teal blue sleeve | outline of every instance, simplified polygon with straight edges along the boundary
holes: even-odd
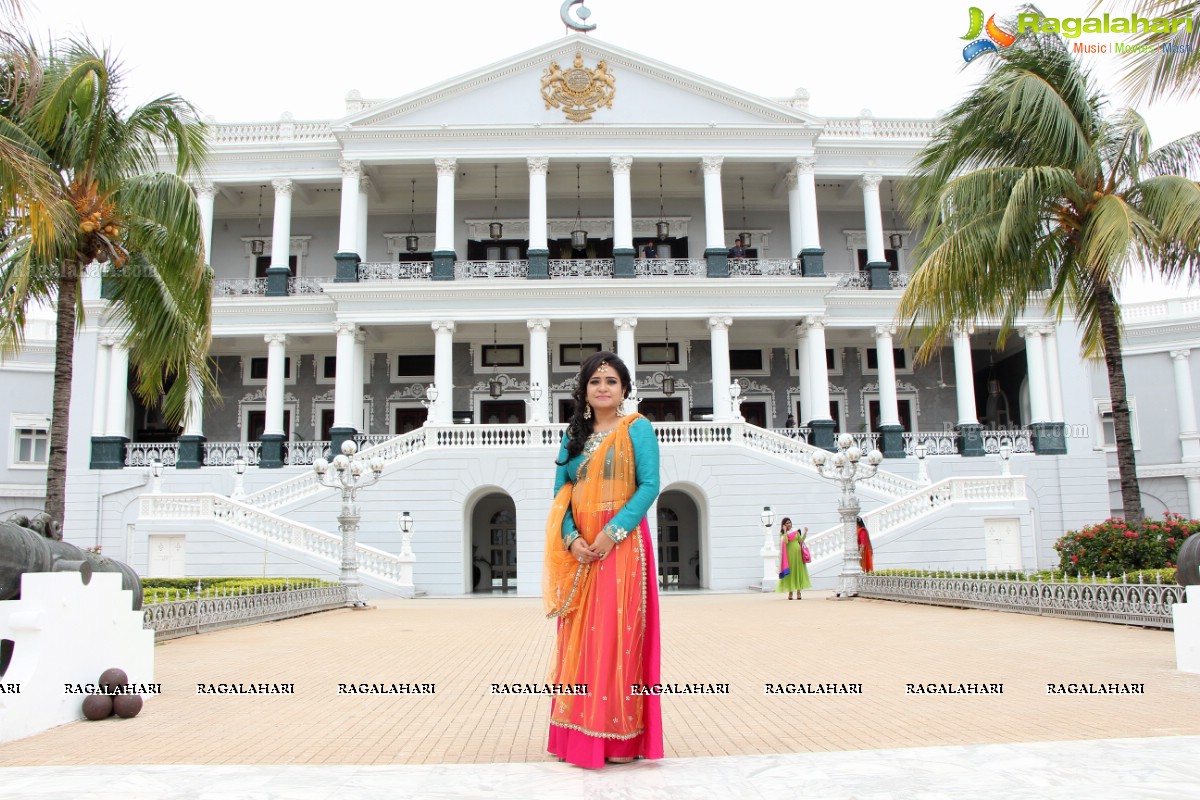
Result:
[[[573,516],[569,508],[562,521],[562,537],[564,548],[569,548],[574,539],[580,536],[574,521]],[[558,492],[571,478],[571,473],[567,464],[563,463],[557,467],[553,496],[557,496]],[[567,438],[564,436],[556,462],[567,462]]]
[[[604,533],[618,543],[638,526],[659,494],[660,476],[659,444],[651,423],[642,417],[630,426],[629,434],[633,445],[636,468],[636,490],[629,500],[605,527]]]

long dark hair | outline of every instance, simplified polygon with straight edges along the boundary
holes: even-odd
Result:
[[[790,517],[784,517],[780,523],[780,534],[782,535],[786,532],[784,526],[792,522]]]
[[[568,425],[567,434],[568,438],[566,461],[554,462],[561,466],[582,453],[587,438],[593,431],[595,418],[585,419],[583,415],[587,405],[587,383],[602,363],[606,363],[615,369],[622,384],[623,399],[628,397],[632,386],[632,379],[627,366],[616,354],[609,351],[600,351],[588,357],[581,366],[573,396],[575,408]]]

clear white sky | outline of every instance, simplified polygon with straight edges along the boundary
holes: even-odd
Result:
[[[145,0],[24,0],[35,36],[84,36],[115,51],[124,63],[129,102],[138,103],[169,92],[184,97],[221,122],[273,120],[288,110],[299,120],[335,118],[343,113],[345,92],[356,88],[368,99],[399,96],[564,36],[559,0],[428,0],[421,2],[219,0],[190,4]],[[1017,4],[987,5],[978,0],[905,3],[892,0],[810,3],[777,0],[641,0],[587,0],[596,38],[753,93],[771,97],[790,96],[798,86],[811,92],[811,110],[820,115],[849,116],[869,107],[876,116],[928,117],[953,104],[981,76],[982,63],[964,67],[961,54],[972,2],[988,14],[1011,15]],[[1140,109],[1149,121],[1159,144],[1200,128],[1200,115],[1176,101]],[[1121,55],[1084,57],[1119,105],[1116,83]],[[1042,0],[1042,13],[1058,17],[1087,16],[1091,0]],[[1122,38],[1114,34],[1090,36],[1086,41],[1111,42]]]

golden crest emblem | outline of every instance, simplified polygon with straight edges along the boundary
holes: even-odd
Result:
[[[562,108],[570,121],[579,122],[589,120],[598,108],[611,108],[615,92],[615,79],[604,60],[599,61],[594,69],[585,68],[582,53],[576,53],[573,65],[570,69],[563,71],[555,60],[543,73],[541,84],[541,92],[547,108]]]

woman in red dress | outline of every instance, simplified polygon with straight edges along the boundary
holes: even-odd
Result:
[[[873,551],[868,531],[864,521],[861,517],[856,517],[857,531],[857,539],[860,552],[860,564],[863,572],[869,572],[873,571]]]

